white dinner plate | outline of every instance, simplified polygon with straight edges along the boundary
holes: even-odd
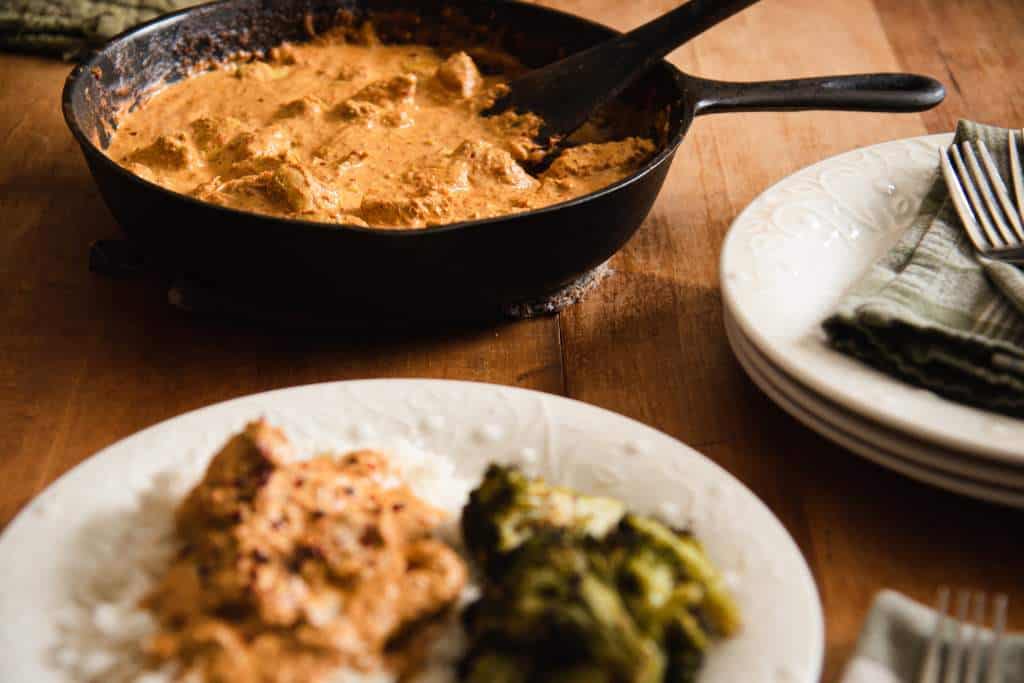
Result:
[[[775,367],[760,349],[739,330],[734,320],[726,312],[725,324],[733,346],[739,345],[748,360],[754,363],[762,375],[766,375],[791,398],[797,400],[804,408],[847,433],[856,434],[861,440],[875,445],[902,458],[931,469],[937,469],[953,476],[976,480],[984,484],[992,484],[1000,488],[1016,489],[1024,493],[1024,467],[1014,466],[944,449],[934,444],[916,439],[906,434],[869,421],[815,392]]]
[[[1005,487],[949,472],[907,457],[890,449],[886,444],[871,440],[872,426],[868,423],[857,424],[855,416],[839,423],[829,419],[833,412],[823,407],[820,398],[767,364],[732,321],[726,320],[727,337],[735,355],[749,377],[773,402],[804,425],[828,439],[877,464],[923,483],[958,494],[986,501],[1024,509],[1024,490]]]
[[[714,647],[699,678],[702,683],[733,683],[739,680],[814,683],[821,673],[824,639],[821,608],[813,578],[795,543],[774,515],[739,481],[691,448],[638,422],[586,404],[541,393],[486,384],[419,380],[377,380],[311,385],[245,397],[192,412],[151,427],[96,454],[57,480],[17,516],[0,537],[0,680],[52,683],[68,680],[52,662],[60,636],[58,622],[82,573],[96,568],[82,566],[80,550],[106,521],[135,513],[140,496],[159,476],[174,472],[194,482],[224,439],[260,415],[283,427],[304,452],[374,446],[386,450],[408,443],[451,457],[458,475],[477,478],[488,461],[515,462],[550,479],[586,491],[618,496],[639,512],[658,514],[673,524],[690,525],[730,581],[744,618],[742,634]]]
[[[1024,466],[1024,422],[946,400],[880,372],[829,347],[819,324],[833,311],[843,295],[894,242],[913,218],[936,173],[938,148],[951,142],[948,134],[893,141],[843,154],[798,171],[763,193],[735,219],[723,246],[721,268],[724,305],[744,335],[778,368],[788,376],[864,418],[950,450]]]

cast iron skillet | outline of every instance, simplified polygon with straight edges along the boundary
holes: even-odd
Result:
[[[184,275],[223,291],[232,291],[255,303],[250,313],[316,311],[342,321],[396,325],[443,320],[499,316],[507,305],[555,292],[610,257],[632,236],[648,214],[688,127],[697,115],[733,111],[827,109],[918,112],[942,101],[942,85],[922,76],[876,75],[745,84],[721,83],[693,77],[662,61],[622,96],[647,112],[638,125],[661,140],[661,151],[636,173],[608,188],[555,206],[513,215],[408,232],[337,226],[263,216],[215,206],[161,188],[125,171],[103,153],[118,113],[160,85],[183,77],[198,64],[223,59],[242,50],[259,52],[287,40],[307,40],[309,26],[319,32],[337,22],[340,9],[357,14],[407,12],[421,19],[406,26],[416,40],[446,40],[428,25],[462,38],[502,36],[502,46],[534,68],[617,35],[613,30],[572,15],[524,3],[471,0],[227,0],[169,15],[121,35],[82,63],[69,75],[63,94],[63,111],[106,203],[132,242],[158,271]]]

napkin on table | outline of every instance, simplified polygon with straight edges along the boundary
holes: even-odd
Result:
[[[935,624],[936,612],[894,591],[882,591],[876,598],[859,639],[854,657],[848,664],[839,683],[917,683],[917,675]],[[1004,677],[1003,683],[1024,683],[1024,635],[1005,635],[1000,655]]]
[[[75,57],[133,26],[168,12],[198,4],[204,0],[6,0],[0,3],[0,49],[45,54],[67,58]]]
[[[896,245],[848,292],[833,315],[823,325],[833,346],[886,372],[954,400],[1024,418],[1024,272],[1017,267],[977,257],[950,200],[936,160],[936,179],[916,218]],[[987,144],[1004,178],[1008,178],[1007,130],[962,120],[956,132],[955,142],[980,139]]]

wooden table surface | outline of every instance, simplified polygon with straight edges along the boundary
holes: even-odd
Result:
[[[699,75],[729,79],[763,79],[864,71],[905,70],[935,75],[949,87],[947,102],[922,115],[825,113],[728,115],[699,119],[685,141],[651,217],[613,263],[616,274],[581,304],[556,317],[453,332],[429,332],[396,338],[291,334],[190,318],[166,305],[165,292],[154,283],[109,280],[87,272],[87,248],[93,240],[118,234],[59,115],[59,93],[68,65],[28,57],[0,56],[0,434],[0,528],[52,480],[90,454],[161,419],[242,394],[313,382],[374,377],[454,378],[516,385],[580,399],[639,419],[694,446],[748,484],[782,520],[805,554],[818,582],[827,621],[826,681],[835,680],[852,648],[873,594],[887,586],[928,602],[943,581],[1011,594],[1011,624],[1024,629],[1024,514],[934,491],[868,463],[803,428],[766,399],[743,374],[727,345],[723,328],[717,260],[724,234],[736,214],[767,186],[805,165],[853,148],[899,137],[952,130],[959,116],[1010,126],[1024,125],[1024,4],[1014,0],[766,0],[671,55],[676,64]],[[563,8],[627,30],[673,6],[677,0],[549,0]]]

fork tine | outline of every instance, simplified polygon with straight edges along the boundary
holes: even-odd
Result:
[[[923,662],[920,669],[919,679],[915,683],[937,683],[939,675],[939,655],[946,625],[950,591],[947,587],[940,587],[937,597],[936,606],[936,622],[928,644]]]
[[[955,637],[952,643],[945,668],[943,683],[959,683],[960,679],[965,632],[965,622],[967,618],[970,596],[969,592],[965,590],[960,590],[957,597],[957,613],[955,629]]]
[[[989,649],[987,673],[984,683],[1003,683],[1001,654],[1003,633],[1005,629],[1008,598],[1004,593],[995,596],[993,603],[994,612],[993,617],[993,639]]]
[[[950,159],[954,153],[958,154],[952,145],[947,151],[939,150],[940,163],[952,201],[960,217],[967,234],[977,251],[982,252],[990,250],[993,246],[984,235],[968,199],[965,193],[957,172]]]
[[[980,248],[981,251],[1004,246],[1001,240],[995,232],[981,199],[977,192],[974,181],[969,172],[958,147],[954,145],[950,147],[950,154],[956,170],[956,175],[972,209],[973,214],[977,220],[989,246]]]
[[[999,171],[996,167],[990,151],[984,141],[979,139],[976,143],[984,170],[990,181],[990,186],[998,200],[999,205],[1013,233],[1007,236],[1009,244],[1024,242],[1024,226],[1022,226],[1020,215],[1009,197],[1008,189]]]
[[[964,142],[961,146],[968,163],[968,166],[975,184],[974,188],[984,203],[984,208],[976,211],[987,212],[988,217],[998,232],[999,237],[1007,246],[1015,243],[1002,210],[997,203],[991,189],[992,183],[982,169],[974,150],[968,142]]]
[[[1009,158],[1009,162],[1017,207],[1019,212],[1024,213],[1024,170],[1022,170],[1020,155],[1017,140],[1017,133],[1011,130],[1008,137]]]
[[[974,596],[974,614],[973,618],[974,630],[968,655],[967,667],[963,683],[978,683],[980,675],[984,641],[982,635],[985,620],[986,606],[986,595],[978,591]]]

